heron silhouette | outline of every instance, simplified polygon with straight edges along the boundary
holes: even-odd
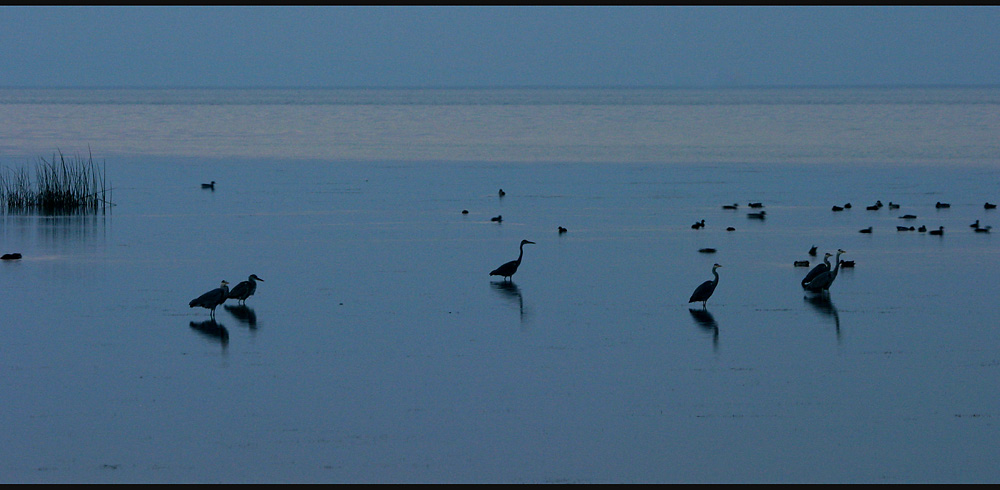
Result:
[[[496,275],[500,276],[505,280],[510,280],[512,275],[516,272],[523,258],[523,246],[526,244],[533,244],[536,243],[528,240],[522,240],[520,244],[520,252],[517,259],[504,264],[491,271],[489,275],[492,276]]]
[[[804,289],[808,283],[817,276],[822,273],[830,270],[830,265],[829,258],[833,256],[833,254],[828,252],[824,254],[823,263],[817,265],[811,270],[807,274],[802,280],[801,284]]]
[[[699,285],[694,291],[689,300],[689,303],[701,301],[704,309],[707,305],[707,300],[711,297],[715,290],[719,280],[719,275],[716,270],[722,266],[717,263],[712,266],[712,272],[715,279],[706,281]]]
[[[844,251],[839,248],[835,258],[835,265],[833,269],[819,274],[803,286],[809,291],[816,292],[828,291],[838,274],[841,263],[840,256],[847,251]]]
[[[221,283],[220,287],[209,291],[194,299],[189,302],[189,307],[202,307],[211,310],[211,318],[215,317],[215,308],[225,302],[229,294],[228,282],[224,280]]]
[[[254,294],[257,286],[255,281],[265,281],[254,274],[251,274],[247,280],[239,283],[228,292],[228,298],[235,299],[241,304],[245,304],[246,299],[247,299]]]

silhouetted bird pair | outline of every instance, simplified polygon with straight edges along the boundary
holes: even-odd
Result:
[[[223,280],[219,288],[214,289],[189,302],[189,307],[202,307],[211,310],[211,317],[214,318],[215,310],[218,306],[222,304],[228,299],[235,299],[244,304],[246,300],[256,292],[256,281],[265,281],[254,274],[251,274],[247,281],[243,281],[238,284],[230,291],[227,281]]]

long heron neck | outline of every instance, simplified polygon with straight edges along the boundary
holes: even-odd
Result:
[[[524,246],[523,242],[520,246],[520,250],[518,258],[516,260],[517,263],[520,264],[522,260],[523,254],[523,244]]]
[[[716,269],[714,267],[712,271],[714,276],[713,283],[717,284],[719,280],[719,274],[718,274]]]
[[[824,263],[827,267],[827,271],[828,270],[832,267],[831,266],[829,259],[829,256],[825,256],[824,259]]]
[[[836,276],[839,270],[840,264],[840,260],[839,258],[841,254],[839,252],[836,257],[836,263],[834,268],[832,272],[834,276]]]

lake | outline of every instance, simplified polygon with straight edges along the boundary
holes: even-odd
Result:
[[[112,205],[104,214],[63,216],[5,213],[0,221],[1,253],[22,252],[23,259],[0,262],[2,325],[0,481],[11,483],[754,483],[987,483],[999,479],[995,390],[1000,380],[1000,313],[994,308],[1000,245],[968,225],[1000,223],[984,203],[1000,201],[1000,89],[830,89],[727,90],[638,89],[410,90],[0,90],[0,164],[29,167],[56,152],[93,157],[106,170]],[[243,308],[231,299],[214,313],[187,303],[225,280],[232,286],[252,273],[264,279]],[[857,266],[841,269],[828,294],[805,293],[798,282],[823,254],[841,249]],[[487,273],[517,255],[522,238],[533,241],[509,284]],[[687,299],[719,263],[719,286],[705,308]],[[762,202],[765,220],[748,219],[749,202]],[[896,226],[945,227],[941,237]],[[865,209],[879,200],[900,208]]]

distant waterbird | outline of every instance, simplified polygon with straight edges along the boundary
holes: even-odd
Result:
[[[500,190],[499,188],[498,195],[500,197],[504,197],[506,194],[502,188]]]
[[[973,230],[978,233],[990,233],[991,226],[987,226],[983,227],[977,227]]]
[[[832,211],[837,212],[842,211],[846,208],[839,206],[835,205],[833,206],[832,207]]]
[[[714,248],[702,248],[698,250],[701,253],[711,254],[712,253],[716,253],[717,250]]]
[[[816,256],[817,254],[817,246],[814,245],[809,249],[808,254],[811,256]]]
[[[809,260],[798,260],[793,262],[793,266],[798,267],[808,267],[810,264]]]
[[[922,225],[918,228],[917,232],[926,232],[927,230],[926,226]]]
[[[753,208],[762,208],[765,206],[760,202],[750,202],[752,203],[748,203],[748,207]]]
[[[843,207],[846,209],[848,209],[852,208],[852,207],[851,203],[847,202]]]
[[[703,219],[699,221],[701,222],[696,222],[692,225],[691,226],[692,229],[699,229],[705,227],[705,220]]]
[[[723,204],[722,209],[729,210],[734,210],[738,209],[738,204],[735,203],[731,205],[724,205]]]
[[[704,309],[707,305],[707,301],[713,294],[718,284],[719,279],[718,268],[723,267],[717,263],[711,268],[715,279],[705,281],[696,288],[690,298],[688,303],[698,302],[702,302]]]
[[[17,260],[22,258],[22,254],[20,253],[6,253],[1,256],[0,255],[0,260]]]
[[[491,222],[502,222],[503,218],[502,219],[502,215],[499,215],[495,217],[490,218]]]
[[[901,205],[897,204],[896,204],[890,201],[888,204],[888,207],[890,210],[895,209],[899,209]]]
[[[749,213],[747,214],[747,218],[751,219],[755,219],[764,220],[766,216],[766,211],[762,211],[754,213]]]
[[[229,293],[228,282],[223,280],[220,287],[209,291],[194,299],[189,302],[189,307],[202,307],[211,310],[211,317],[214,318],[216,307],[224,303],[228,297]]]
[[[567,232],[567,229],[561,226],[560,226],[557,228],[558,234],[563,234]]]
[[[853,260],[841,260],[840,263],[842,268],[854,268],[855,266],[855,261]]]
[[[726,228],[726,231],[734,231],[737,229],[734,227],[730,226]]]
[[[987,202],[985,202],[984,207],[984,209],[996,209],[997,207],[997,205],[993,203]]]
[[[931,235],[943,235],[944,231],[944,227],[939,225],[939,229],[935,230],[930,230],[928,233]]]
[[[905,226],[898,226],[896,227],[897,231],[912,231],[916,229],[912,226],[907,227]]]
[[[916,215],[910,214],[904,214],[906,215],[899,216],[898,219],[908,219],[906,220],[912,219],[916,219],[917,217]]]
[[[495,275],[500,276],[506,281],[511,279],[511,277],[518,269],[523,257],[523,246],[526,244],[534,244],[534,242],[527,240],[522,240],[520,244],[520,251],[517,259],[506,263],[498,267],[489,273],[490,277]]]
[[[950,204],[949,203],[937,202],[935,206],[935,207],[939,209],[944,208],[950,208]]]
[[[979,228],[980,226],[980,222],[978,218],[975,222],[969,225],[972,228]]]
[[[870,227],[863,229],[859,230],[860,233],[864,233],[869,234],[873,232],[873,227],[870,226]]]
[[[216,182],[215,181],[211,181],[211,182],[207,184],[203,183],[201,184],[201,188],[206,189],[210,189],[214,190],[214,187]]]
[[[239,283],[229,291],[228,298],[238,300],[238,304],[245,304],[246,299],[247,299],[255,293],[257,286],[256,281],[265,281],[254,274],[251,274],[246,281],[243,281]]]

